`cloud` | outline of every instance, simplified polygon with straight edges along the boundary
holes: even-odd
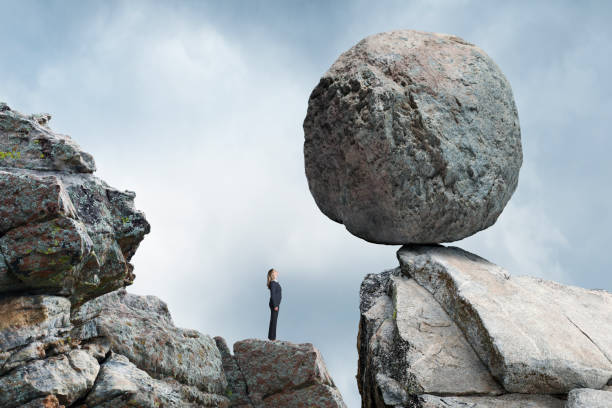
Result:
[[[573,284],[611,288],[606,239],[612,222],[606,205],[610,201],[609,174],[610,85],[605,81],[610,61],[609,10],[588,10],[568,3],[540,5],[388,1],[373,9],[370,2],[299,3],[243,3],[203,3],[109,2],[85,6],[75,1],[70,8],[46,4],[11,6],[10,14],[17,17],[0,28],[3,38],[13,38],[0,51],[2,59],[0,93],[14,108],[27,112],[51,111],[53,129],[69,134],[97,159],[98,175],[116,187],[137,191],[136,206],[145,211],[153,228],[134,258],[137,278],[131,292],[156,295],[167,302],[177,324],[234,341],[248,337],[265,337],[268,321],[265,273],[272,266],[279,270],[285,296],[279,320],[279,336],[296,342],[311,341],[319,348],[350,407],[359,405],[355,378],[357,362],[358,289],[364,275],[397,266],[396,247],[369,244],[353,236],[321,214],[310,195],[303,168],[301,127],[310,91],[336,57],[366,35],[395,28],[412,28],[457,34],[479,45],[497,61],[513,86],[521,120],[525,158],[518,191],[495,225],[457,244],[507,268],[511,273],[535,275]]]

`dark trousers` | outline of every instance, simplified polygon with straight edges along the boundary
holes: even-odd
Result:
[[[278,311],[274,311],[274,307],[270,306],[270,311],[271,311],[269,327],[268,335],[268,339],[271,340],[275,340],[276,338],[276,329],[277,325]]]

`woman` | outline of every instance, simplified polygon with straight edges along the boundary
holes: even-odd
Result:
[[[278,272],[274,269],[270,269],[267,274],[267,286],[270,291],[270,298],[269,305],[271,313],[269,326],[268,339],[271,340],[276,340],[276,330],[279,307],[281,300],[282,296],[281,291],[281,287],[277,280]]]

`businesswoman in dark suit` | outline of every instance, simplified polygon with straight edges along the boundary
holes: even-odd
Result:
[[[281,287],[277,280],[278,273],[275,269],[270,269],[267,274],[267,286],[270,291],[270,298],[269,305],[271,313],[269,326],[268,339],[271,340],[276,340],[276,330],[278,314],[282,296]]]

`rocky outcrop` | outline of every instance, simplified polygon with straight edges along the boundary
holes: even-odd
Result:
[[[75,327],[72,331],[72,336],[85,342],[102,338],[107,340],[111,350],[126,357],[140,369],[145,371],[154,378],[172,377],[184,384],[196,386],[205,392],[221,394],[225,391],[226,385],[220,353],[211,337],[192,330],[176,328],[165,303],[153,296],[138,296],[129,294],[123,289],[102,296],[90,301],[73,313],[72,322]]]
[[[333,220],[344,224],[349,232],[368,241],[387,244],[432,243],[456,241],[491,226],[496,220],[516,188],[522,160],[519,120],[510,85],[499,68],[483,50],[455,36],[408,30],[399,30],[367,37],[342,55],[323,76],[311,94],[304,124],[305,141],[304,146],[305,167],[310,190],[321,211]]]
[[[115,190],[92,174],[95,169],[93,158],[82,150],[67,136],[55,134],[47,125],[50,115],[23,115],[0,103],[0,404],[3,408],[22,407],[115,407],[122,406],[155,407],[227,407],[230,401],[223,395],[227,386],[220,353],[210,336],[175,327],[165,303],[155,297],[130,295],[123,288],[135,278],[129,262],[150,227],[142,213],[133,208],[134,192]]]
[[[236,344],[233,356],[222,338],[214,339],[197,331],[175,327],[166,303],[155,297],[131,295],[123,288],[135,279],[129,261],[150,228],[142,213],[133,208],[134,193],[115,190],[91,174],[95,169],[93,158],[83,151],[67,136],[56,134],[47,127],[49,115],[23,115],[0,103],[0,407],[59,408],[71,407],[90,408],[140,407],[144,408],[223,407],[344,407],[341,397],[328,374],[320,354],[312,345],[248,340]]]
[[[93,385],[100,368],[97,360],[85,351],[80,349],[74,349],[66,353],[44,359],[40,359],[29,362],[14,369],[0,377],[0,407],[17,407],[32,400],[50,395],[54,395],[63,404],[68,405],[72,404],[80,398],[84,396]]]
[[[398,252],[400,268],[366,276],[361,287],[361,316],[358,340],[359,358],[358,383],[364,407],[460,407],[470,404],[477,407],[564,407],[564,396],[576,388],[589,388],[583,393],[599,396],[595,391],[603,389],[612,378],[612,360],[608,359],[612,351],[612,328],[608,322],[612,312],[612,294],[601,290],[588,290],[534,278],[510,276],[504,269],[468,252],[453,247],[412,245],[402,247]]]
[[[25,292],[68,296],[76,306],[92,298],[130,284],[134,278],[130,261],[141,241],[150,228],[143,214],[134,208],[134,192],[116,190],[92,174],[95,169],[94,160],[67,136],[54,133],[48,126],[50,115],[24,115],[12,110],[5,104],[0,104],[0,294]]]
[[[227,385],[221,363],[221,355],[211,338],[195,331],[175,328],[165,303],[152,296],[141,297],[129,294],[123,289],[97,298],[70,312],[70,301],[65,297],[40,295],[3,298],[0,304],[0,406],[10,408],[38,400],[47,403],[51,395],[64,406],[76,406],[85,408],[127,406],[152,407],[227,407],[230,401],[223,395]]]
[[[503,269],[477,256],[457,248],[411,246],[402,248],[398,253],[403,273],[412,277],[429,292],[459,326],[476,352],[497,380],[510,392],[561,394],[577,387],[601,389],[612,377],[612,327],[609,322],[612,311],[612,294],[602,290],[588,290],[524,276],[512,277]]]
[[[346,407],[326,368],[322,356],[311,343],[299,344],[283,341],[269,341],[249,339],[236,342],[233,347],[234,355],[230,353],[224,339],[215,337],[221,351],[228,380],[228,394],[232,402],[230,406],[243,408],[302,407],[337,408]]]
[[[218,396],[205,393],[193,386],[189,386],[172,380],[156,380],[144,371],[137,368],[127,357],[113,353],[101,366],[99,375],[94,387],[88,394],[84,401],[83,408],[90,407],[111,408],[123,406],[148,407],[170,407],[174,408],[189,407],[212,407],[227,406],[227,402]]]

